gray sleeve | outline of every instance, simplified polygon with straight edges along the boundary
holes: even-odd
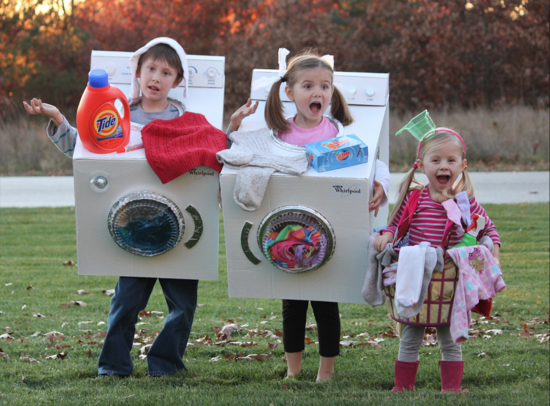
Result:
[[[52,120],[48,123],[46,130],[49,137],[59,150],[72,159],[76,141],[78,136],[78,132],[76,128],[72,127],[68,122],[64,116],[63,118],[63,122],[58,128]]]

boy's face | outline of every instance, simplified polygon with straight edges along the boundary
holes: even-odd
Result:
[[[176,88],[183,79],[183,77],[176,81],[177,75],[177,71],[166,62],[161,60],[147,59],[141,66],[141,70],[135,74],[140,80],[140,87],[143,98],[147,99],[153,102],[165,101],[171,88]]]

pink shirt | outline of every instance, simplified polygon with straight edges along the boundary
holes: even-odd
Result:
[[[279,133],[279,137],[282,141],[293,145],[304,146],[309,143],[321,141],[336,137],[338,134],[338,129],[325,117],[323,117],[321,123],[316,127],[309,129],[304,129],[297,126],[294,122],[294,118],[289,120],[291,127],[290,131]]]
[[[418,201],[418,205],[410,224],[410,231],[409,240],[411,246],[417,245],[423,241],[427,241],[434,247],[440,246],[444,231],[447,218],[447,213],[442,204],[435,201],[430,197],[428,184],[421,193]],[[495,226],[486,213],[482,206],[478,203],[474,197],[470,201],[470,210],[471,214],[475,213],[485,218],[486,222],[486,226],[477,236],[478,241],[485,235],[489,236],[494,243],[501,244],[500,239]],[[397,230],[397,226],[403,213],[403,210],[412,192],[409,192],[405,198],[396,216],[392,222],[383,232],[391,232],[395,235]],[[451,233],[450,246],[460,243],[463,235],[458,234],[456,226]]]

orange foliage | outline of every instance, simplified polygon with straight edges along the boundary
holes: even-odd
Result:
[[[384,0],[317,0],[306,2],[295,0],[175,0],[161,5],[155,0],[85,0],[61,16],[53,11],[35,14],[36,4],[57,4],[57,0],[27,0],[15,14],[14,2],[0,3],[0,114],[8,116],[11,100],[37,96],[62,107],[76,107],[85,84],[91,49],[133,51],[156,36],[169,36],[180,42],[189,54],[226,55],[226,113],[230,112],[247,100],[252,68],[277,68],[277,48],[285,47],[295,53],[306,47],[317,47],[320,53],[335,54],[336,70],[352,71],[391,72],[391,105],[401,110],[418,110],[432,107],[491,105],[514,102],[548,106],[549,74],[549,2],[506,0],[506,8],[491,0],[479,0],[468,5],[454,0]]]

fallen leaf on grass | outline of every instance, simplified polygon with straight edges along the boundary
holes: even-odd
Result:
[[[340,341],[340,346],[345,347],[352,347],[356,345],[358,343],[355,341],[346,340],[344,341]]]
[[[218,356],[211,358],[209,362],[211,363],[219,361],[223,358],[221,357],[223,356],[219,355]]]
[[[10,333],[6,333],[1,335],[0,334],[0,339],[4,339],[8,341],[13,339],[13,337],[11,337]]]
[[[85,302],[81,301],[69,301],[69,302],[60,306],[62,308],[67,308],[71,306],[76,305],[82,307],[88,306],[87,305]]]
[[[438,342],[437,341],[436,336],[433,334],[426,334],[423,341],[422,345],[427,346],[436,346]]]
[[[282,332],[277,329],[275,329],[275,333],[279,336],[281,336],[284,334]]]
[[[147,355],[152,345],[153,344],[148,344],[139,349],[138,353],[141,355]]]
[[[48,356],[46,356],[45,359],[50,360],[60,359],[64,359],[67,355],[67,353],[57,353],[59,354]]]
[[[268,347],[272,350],[273,350],[279,345],[276,343],[268,343]]]
[[[34,333],[29,337],[36,337],[42,334],[40,331],[38,331]]]
[[[308,337],[307,338],[306,336],[304,340],[306,344],[313,344],[315,341]]]
[[[65,266],[73,266],[75,265],[74,261],[70,260],[66,261],[64,261],[63,264]]]
[[[305,328],[307,329],[305,330],[309,330],[317,328],[317,324],[310,324],[308,321]]]
[[[40,318],[44,318],[47,317],[39,313],[33,313],[33,317]]]
[[[11,286],[14,284],[12,283],[6,283],[5,286]]]
[[[115,291],[114,289],[109,289],[111,290],[102,290],[102,293],[108,296],[114,295]]]
[[[236,360],[241,360],[252,361],[255,359],[248,356],[244,356],[246,357],[237,357]]]
[[[218,334],[229,336],[236,330],[238,331],[239,327],[237,324],[227,324],[221,328],[217,333]]]
[[[4,353],[0,348],[0,358],[9,358],[8,354]]]
[[[479,354],[478,353],[478,357],[483,357],[490,358],[490,357],[487,353],[483,352]]]
[[[527,328],[527,324],[523,324],[524,331],[520,334],[523,337],[530,337],[533,333],[534,329],[529,329]]]
[[[42,334],[49,339],[54,338],[64,338],[64,334],[61,333],[56,331],[52,331],[50,332]]]
[[[22,311],[27,310],[27,305],[23,305],[21,309]]]
[[[502,335],[503,333],[503,331],[499,329],[491,329],[493,330],[488,330],[485,332],[489,333],[493,333],[495,335]]]
[[[40,363],[40,361],[36,359],[32,358],[31,358],[27,355],[22,352],[20,354],[20,359],[24,362],[31,362]]]
[[[25,288],[28,290],[34,289],[35,288],[31,285],[29,285]]]
[[[201,307],[206,306],[206,304],[197,304],[197,307]]]
[[[82,295],[87,294],[89,293],[85,290],[78,290],[77,293],[78,295]]]
[[[80,321],[82,322],[78,322],[79,327],[81,325],[90,324],[94,322],[92,321]]]

